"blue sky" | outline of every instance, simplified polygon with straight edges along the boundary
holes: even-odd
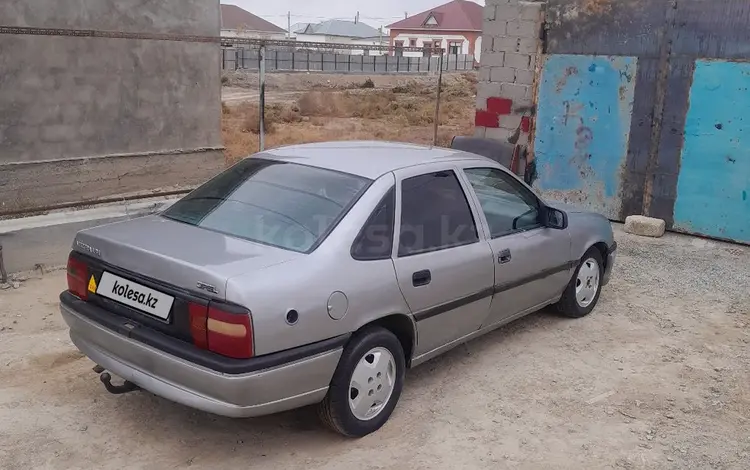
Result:
[[[448,2],[448,0],[310,0],[222,0],[223,3],[235,4],[265,19],[286,29],[287,20],[286,15],[289,10],[292,14],[292,24],[299,22],[316,22],[332,18],[349,19],[353,20],[357,12],[360,11],[360,20],[376,28],[390,24],[404,17],[405,11],[409,16]],[[473,0],[477,3],[484,5],[484,0]]]

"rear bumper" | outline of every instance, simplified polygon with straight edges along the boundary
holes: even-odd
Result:
[[[616,258],[617,244],[615,241],[612,246],[608,249],[608,253],[606,261],[605,269],[602,281],[602,285],[607,285],[610,281],[613,268]]]
[[[70,328],[70,337],[76,347],[93,361],[114,374],[154,394],[181,404],[215,414],[231,417],[248,417],[265,415],[296,408],[320,402],[324,398],[342,352],[342,346],[274,367],[242,374],[229,374],[216,371],[164,352],[109,329],[75,311],[73,306],[61,304],[61,314]]]

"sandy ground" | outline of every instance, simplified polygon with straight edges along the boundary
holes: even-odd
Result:
[[[389,423],[380,432],[360,440],[347,440],[322,428],[311,408],[253,420],[230,420],[194,411],[142,392],[119,396],[108,395],[91,370],[93,364],[74,350],[57,310],[57,295],[65,286],[65,273],[56,272],[24,281],[20,287],[0,293],[0,467],[10,469],[43,468],[181,468],[332,469],[625,468],[747,469],[750,461],[750,249],[671,234],[659,240],[639,239],[622,233],[618,226],[619,256],[612,283],[607,287],[594,314],[582,320],[565,320],[547,312],[535,314],[457,349],[410,372],[402,399]]]

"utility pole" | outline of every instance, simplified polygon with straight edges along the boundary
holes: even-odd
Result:
[[[289,11],[287,16],[288,18],[288,26],[287,35],[287,39],[291,39],[291,33],[292,35],[291,28],[291,12]]]
[[[358,24],[360,15],[360,13],[358,10],[355,18],[355,24]]]

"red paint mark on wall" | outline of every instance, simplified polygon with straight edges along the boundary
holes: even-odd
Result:
[[[531,118],[527,116],[523,116],[521,120],[521,131],[525,133],[529,133],[531,129]]]
[[[475,125],[477,126],[493,128],[499,128],[499,115],[496,113],[488,111],[477,110],[475,117]]]
[[[501,115],[511,115],[513,103],[511,99],[496,97],[492,97],[487,99],[487,110],[494,113]]]

